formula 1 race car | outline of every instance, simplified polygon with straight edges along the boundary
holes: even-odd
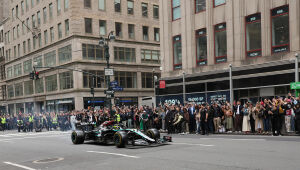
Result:
[[[166,144],[173,141],[171,136],[166,136],[160,137],[160,132],[156,129],[149,129],[144,133],[137,129],[131,129],[125,128],[122,124],[118,124],[113,121],[107,121],[96,127],[96,123],[81,123],[77,126],[76,130],[72,132],[71,137],[73,144],[81,144],[85,141],[94,141],[99,143],[108,144],[114,144],[120,148],[127,146],[126,145],[140,146],[161,145]]]

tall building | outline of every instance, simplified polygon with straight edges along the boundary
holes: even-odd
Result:
[[[184,98],[186,102],[194,102],[198,103],[209,102],[216,100],[229,100],[230,92],[229,70],[229,65],[232,64],[232,75],[233,81],[234,99],[257,101],[264,97],[284,96],[291,91],[289,84],[295,81],[295,53],[299,51],[300,47],[300,31],[299,27],[300,23],[300,1],[274,0],[175,0],[165,1],[160,1],[160,11],[161,21],[160,26],[162,34],[161,48],[162,64],[163,69],[162,76],[162,80],[166,80],[166,88],[157,90],[159,95],[156,100],[159,102],[183,103]]]
[[[10,2],[8,1],[10,0],[0,0],[0,23],[8,17],[8,12],[9,14],[8,7]]]
[[[95,80],[95,106],[104,106],[107,102],[104,92],[107,88],[104,78],[104,69],[106,65],[104,50],[98,44],[100,37],[105,37],[113,30],[117,40],[109,43],[110,61],[111,65],[114,70],[114,76],[111,76],[111,81],[116,80],[119,86],[123,87],[124,91],[115,93],[115,98],[120,104],[131,105],[137,105],[144,96],[154,96],[153,79],[154,75],[160,76],[160,67],[159,4],[158,0],[49,0],[45,1],[37,0],[12,0],[10,7],[10,19],[4,26],[5,53],[6,61],[7,107],[9,114],[21,111],[28,112],[78,110],[94,105],[90,91],[93,83],[93,77],[81,72],[62,69],[47,68],[37,69],[39,76],[38,80],[30,80],[29,75],[34,65],[40,67],[53,67],[57,66],[80,70],[92,73],[102,77]]]
[[[4,21],[0,22],[0,113],[5,113],[6,111],[6,92],[5,75],[6,75],[5,70],[5,55],[4,50],[5,52],[4,43],[4,29],[3,24],[5,23],[5,19]]]

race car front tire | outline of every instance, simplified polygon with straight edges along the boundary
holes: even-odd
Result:
[[[114,136],[114,140],[115,144],[118,148],[122,148],[125,147],[128,141],[128,137],[126,132],[124,131],[119,131],[115,133]]]
[[[83,131],[73,131],[71,135],[71,137],[73,144],[83,144],[85,139],[85,136]]]
[[[161,139],[160,138],[160,132],[156,129],[150,129],[146,131],[146,135],[151,138],[155,140]]]

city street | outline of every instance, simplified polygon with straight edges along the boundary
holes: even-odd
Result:
[[[141,148],[127,148],[119,149],[112,145],[106,146],[93,143],[87,143],[80,145],[73,145],[70,138],[70,132],[60,132],[56,131],[52,132],[32,133],[17,133],[13,131],[7,132],[0,132],[0,170],[12,170],[25,169],[29,170],[40,169],[70,169],[74,170],[105,169],[113,170],[124,169],[136,170],[141,169],[146,170],[161,169],[165,170],[202,169],[207,169],[211,170],[224,169],[232,170],[245,169],[295,170],[299,168],[300,164],[299,160],[300,154],[300,138],[296,136],[283,136],[279,137],[263,136],[212,135],[208,136],[192,135],[173,135],[173,143],[164,146]]]

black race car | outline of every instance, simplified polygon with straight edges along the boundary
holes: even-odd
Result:
[[[95,123],[81,123],[77,125],[77,130],[73,131],[71,135],[71,139],[74,144],[81,144],[85,141],[94,141],[99,143],[108,144],[114,144],[118,147],[124,147],[127,145],[141,146],[160,145],[165,144],[172,141],[171,136],[166,136],[160,137],[160,132],[156,129],[149,129],[144,133],[137,129],[131,129],[125,128],[122,124],[118,124],[113,121],[106,121],[97,127]]]

